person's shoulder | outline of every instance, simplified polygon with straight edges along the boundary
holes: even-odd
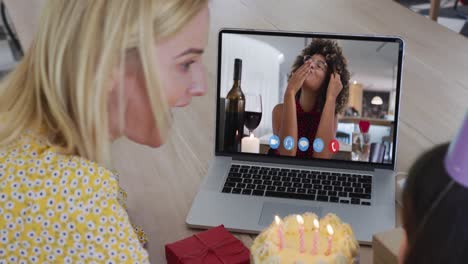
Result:
[[[62,190],[69,187],[70,191],[67,197],[63,200],[69,211],[71,207],[75,207],[75,212],[77,219],[72,221],[75,225],[75,229],[84,231],[81,237],[77,236],[83,245],[92,245],[96,251],[107,252],[103,259],[113,260],[113,263],[128,263],[132,262],[145,263],[149,263],[147,252],[144,250],[137,237],[129,220],[127,213],[120,202],[118,197],[119,189],[117,175],[114,171],[108,169],[94,162],[78,156],[68,156],[57,154],[51,158],[54,164],[58,164],[59,169],[62,173],[61,181],[65,181],[69,182]],[[71,177],[67,180],[66,177],[66,171]],[[99,254],[98,260],[103,260]]]
[[[23,228],[30,230],[34,229],[34,219],[42,219],[42,228],[49,233],[52,241],[58,241],[60,249],[71,248],[77,252],[83,252],[80,256],[83,260],[113,260],[108,263],[128,263],[133,262],[148,263],[148,254],[141,246],[129,220],[126,212],[118,201],[118,183],[113,172],[98,164],[78,156],[63,155],[52,151],[43,151],[37,158],[35,181],[32,191],[34,198],[30,200],[31,208],[26,210],[29,216]],[[31,233],[34,237],[38,234],[33,230],[20,237],[27,241],[27,235]],[[72,239],[74,243],[65,247],[67,239]],[[83,248],[90,252],[96,252],[95,255],[84,253]]]
[[[284,105],[281,103],[279,104],[278,104],[273,108],[272,113],[273,122],[277,121],[282,117]]]
[[[115,263],[148,263],[148,254],[141,246],[129,220],[126,212],[119,202],[118,182],[116,173],[94,162],[79,156],[62,154],[58,148],[49,145],[46,140],[36,133],[30,133],[21,137],[6,149],[0,150],[0,209],[0,213],[5,216],[12,228],[11,236],[15,235],[17,240],[23,246],[38,244],[43,248],[55,248],[62,253],[75,254],[85,261],[95,260],[101,262],[107,259]],[[19,222],[14,223],[9,220],[22,218]],[[62,263],[66,259],[57,259],[54,261]],[[0,229],[5,228],[0,222]],[[88,252],[97,252],[92,255]],[[71,244],[67,242],[73,240]]]
[[[28,130],[18,137],[15,141],[0,149],[0,168],[5,172],[9,172],[10,180],[18,181],[30,191],[38,190],[39,192],[54,196],[60,193],[65,194],[76,191],[81,194],[90,193],[96,190],[100,190],[117,195],[118,191],[118,185],[116,173],[94,162],[80,156],[64,154],[59,147],[55,147],[49,143],[46,137],[36,131]]]
[[[94,162],[82,157],[74,155],[67,155],[58,153],[51,149],[41,153],[37,160],[38,164],[52,174],[51,177],[60,180],[61,185],[70,187],[72,189],[76,189],[81,188],[88,192],[92,192],[97,190],[101,190],[116,194],[118,185],[117,177],[116,173]]]
[[[283,103],[279,103],[281,104],[277,104],[273,109],[273,113],[276,113],[274,112],[278,113],[282,111],[284,106]]]

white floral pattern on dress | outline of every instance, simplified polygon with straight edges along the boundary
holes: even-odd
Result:
[[[0,263],[91,263],[149,263],[148,254],[138,240],[146,241],[146,237],[140,227],[134,230],[124,209],[126,193],[119,188],[117,179],[112,172],[94,163],[79,157],[58,154],[55,147],[47,145],[45,139],[29,130],[8,146],[3,146],[0,151]]]

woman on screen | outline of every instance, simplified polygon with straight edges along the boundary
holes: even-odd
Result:
[[[285,138],[292,137],[294,145],[283,144],[275,151],[277,155],[313,158],[331,159],[333,154],[329,149],[329,145],[335,138],[338,123],[337,114],[342,112],[348,101],[350,73],[347,68],[347,62],[342,52],[336,41],[321,39],[314,39],[297,57],[293,65],[284,97],[284,102],[275,106],[272,113],[273,119],[272,123],[274,134],[279,136],[283,143]],[[323,143],[323,151],[315,152],[312,145],[315,138],[320,138]],[[310,147],[303,151],[298,148],[298,141],[302,138],[307,138],[310,143]]]

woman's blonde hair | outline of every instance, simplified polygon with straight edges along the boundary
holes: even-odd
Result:
[[[147,91],[156,123],[160,131],[162,138],[166,137],[171,121],[164,93],[159,84],[154,63],[154,43],[174,35],[208,4],[206,0],[49,0],[43,9],[39,29],[30,48],[12,73],[8,75],[0,86],[0,111],[3,117],[4,126],[0,127],[0,145],[8,144],[17,138],[25,130],[33,126],[39,126],[46,129],[49,143],[59,147],[64,154],[78,155],[104,165],[110,165],[110,143],[108,105],[109,84],[117,68],[123,77],[125,66],[125,61],[129,53],[137,54],[144,73]],[[120,103],[120,127],[123,128],[123,107]],[[120,100],[122,104],[122,87],[120,87]]]

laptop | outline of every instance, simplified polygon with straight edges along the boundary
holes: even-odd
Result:
[[[216,127],[215,154],[186,219],[187,226],[198,228],[209,228],[223,224],[229,231],[257,234],[271,224],[276,214],[281,217],[313,211],[320,217],[332,212],[351,225],[358,241],[362,244],[370,244],[373,234],[395,227],[395,170],[398,136],[398,123],[404,49],[404,42],[400,37],[385,36],[343,35],[337,34],[229,29],[219,31],[216,108]],[[341,72],[339,79],[345,92],[339,94],[330,108],[325,100],[328,77],[334,69]],[[310,71],[294,97],[287,93],[292,70],[309,62]],[[227,97],[229,92],[236,87],[233,76],[239,79],[243,97]],[[243,117],[232,118],[232,104],[236,104]],[[233,128],[237,129],[234,136]]]

